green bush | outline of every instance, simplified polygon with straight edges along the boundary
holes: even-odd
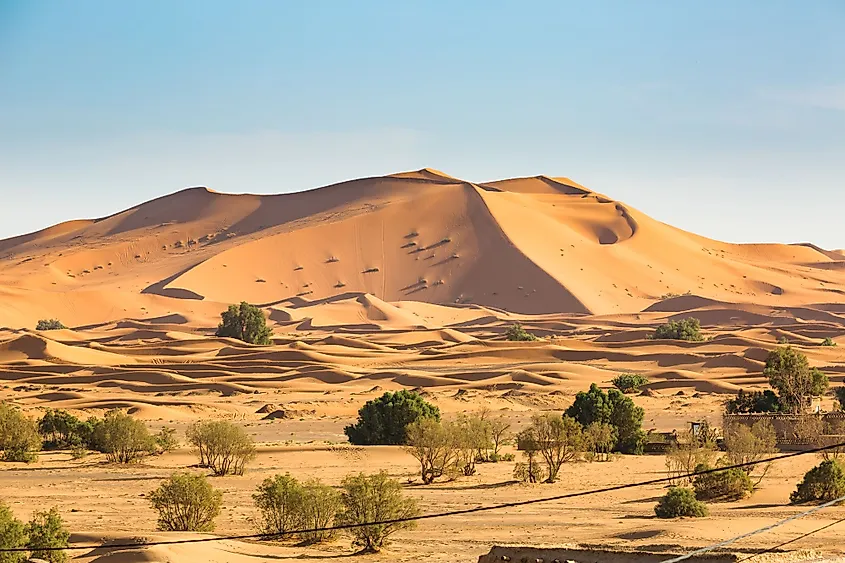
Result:
[[[729,400],[726,404],[726,413],[731,414],[760,413],[781,412],[782,406],[776,393],[771,390],[747,392],[741,389],[738,393],[736,398]]]
[[[615,427],[608,423],[600,422],[595,422],[587,426],[584,432],[584,441],[585,449],[592,454],[591,460],[596,461],[609,460],[610,454],[614,449],[618,440],[618,433]]]
[[[185,432],[189,443],[200,457],[200,465],[210,468],[215,476],[236,475],[243,475],[246,463],[255,458],[256,451],[253,439],[239,426],[227,421],[205,421],[195,423]]]
[[[38,321],[36,326],[36,330],[42,331],[65,329],[67,328],[62,322],[57,319],[43,319]]]
[[[176,436],[176,429],[165,426],[161,428],[159,432],[154,437],[156,445],[160,453],[168,453],[179,447],[179,442]]]
[[[606,393],[599,388],[596,384],[592,384],[589,391],[578,393],[572,406],[566,411],[564,415],[574,418],[585,428],[596,422],[610,424],[617,430],[617,439],[615,451],[630,454],[642,454],[645,441],[645,434],[642,429],[642,424],[644,417],[643,409],[635,405],[632,400],[617,389],[611,389]]]
[[[3,453],[2,460],[12,462],[33,462],[37,456],[36,452],[41,448],[42,441],[38,431],[36,422],[23,414],[19,409],[6,403],[0,403],[0,449]]]
[[[31,553],[30,558],[35,559],[42,559],[54,563],[64,563],[68,557],[66,551],[52,550],[48,548],[61,548],[68,547],[68,542],[70,535],[55,506],[48,511],[39,511],[34,514],[26,529],[28,538],[27,545]]]
[[[401,445],[407,443],[407,426],[420,418],[429,417],[439,421],[440,413],[438,407],[427,402],[418,394],[412,391],[402,390],[395,392],[387,392],[377,399],[369,401],[358,411],[358,419],[355,425],[348,426],[343,430],[353,445]]]
[[[827,377],[817,369],[809,367],[807,357],[802,353],[789,346],[777,348],[769,353],[763,373],[769,380],[770,384],[778,393],[783,410],[792,413],[799,413],[805,411],[810,405],[811,397],[821,395],[825,393],[829,385]]]
[[[44,449],[66,449],[85,444],[90,435],[90,428],[86,427],[86,424],[73,415],[64,410],[48,409],[38,422],[38,430],[44,441]]]
[[[653,335],[653,339],[665,339],[691,341],[704,341],[705,339],[701,332],[700,321],[695,318],[687,318],[680,320],[673,320],[657,327]]]
[[[526,331],[518,321],[509,327],[506,332],[506,339],[509,341],[537,341],[538,339],[536,336]]]
[[[219,515],[222,502],[222,492],[214,489],[204,475],[185,473],[173,473],[171,477],[148,495],[148,499],[153,507],[159,514],[157,527],[161,531],[196,531],[203,532],[214,531],[214,519]]]
[[[728,470],[717,471],[696,476],[693,482],[693,486],[696,499],[701,501],[708,500],[729,502],[741,500],[752,494],[754,490],[754,486],[748,473],[738,468],[726,469]],[[695,472],[700,472],[712,469],[707,465],[700,465],[695,468]]]
[[[830,338],[828,337],[822,341],[821,346],[828,347],[834,347],[838,344]]]
[[[282,536],[276,539],[293,539],[288,533],[298,530],[315,530],[297,535],[302,543],[308,545],[332,540],[336,535],[336,530],[323,530],[332,526],[340,507],[340,494],[331,487],[323,484],[318,480],[312,480],[302,484],[288,474],[265,479],[252,497],[261,515],[258,522],[259,530],[264,534]]]
[[[845,495],[845,469],[837,460],[826,460],[806,473],[802,481],[790,496],[791,503],[798,504],[815,501],[830,501]]]
[[[270,345],[272,332],[270,328],[266,326],[266,320],[262,310],[243,301],[240,305],[230,305],[227,310],[221,314],[222,320],[216,332],[216,336],[234,338],[248,343],[260,345]]]
[[[124,413],[118,409],[114,409],[107,412],[104,418],[93,425],[92,437],[90,441],[94,449],[106,454],[108,461],[125,464],[135,462],[146,456],[155,452],[155,440],[143,422],[135,419],[131,415]]]
[[[25,548],[27,545],[27,536],[26,529],[23,523],[16,518],[8,506],[4,503],[0,501],[0,549],[12,549]],[[27,554],[23,552],[0,552],[0,563],[21,563],[27,560]]]
[[[404,496],[401,485],[397,481],[390,479],[384,471],[373,475],[360,474],[347,476],[342,482],[341,509],[337,516],[337,520],[340,525],[354,525],[367,523],[400,520],[417,516],[419,512],[416,500]],[[353,546],[360,547],[362,552],[378,552],[385,544],[389,537],[400,530],[414,528],[415,521],[406,521],[350,528],[346,531],[353,539]]]
[[[648,379],[641,375],[630,373],[623,373],[612,380],[612,385],[624,393],[629,393],[637,390],[641,387],[649,383]]]
[[[654,511],[658,518],[699,517],[707,516],[708,512],[706,506],[701,502],[697,500],[695,494],[691,489],[683,487],[671,487],[665,496],[663,496],[655,507]]]

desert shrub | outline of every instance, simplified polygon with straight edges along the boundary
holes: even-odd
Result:
[[[412,391],[401,390],[396,392],[387,392],[378,398],[367,402],[358,412],[358,419],[355,425],[349,425],[343,430],[351,443],[357,445],[401,445],[407,442],[407,426],[419,418],[429,417],[440,420],[440,413],[438,407],[427,402],[418,394]]]
[[[558,416],[551,414],[537,414],[532,417],[532,424],[520,433],[518,438],[520,447],[528,457],[528,452],[537,452],[546,464],[546,482],[551,483],[555,481],[563,463],[575,460],[583,450],[584,441],[582,428],[575,419],[567,416]]]
[[[506,334],[506,339],[509,341],[537,341],[538,339],[536,336],[526,331],[521,324],[517,322],[508,327]]]
[[[809,367],[807,356],[788,345],[776,349],[769,353],[763,373],[769,380],[770,385],[777,391],[785,412],[798,413],[803,412],[809,406],[811,398],[822,394],[826,391],[829,384],[827,377],[817,369]]]
[[[456,472],[465,476],[470,476],[476,474],[476,463],[480,461],[486,461],[488,450],[493,446],[489,426],[486,420],[477,414],[459,416],[455,422],[449,425],[450,431],[452,435],[456,453],[455,468]]]
[[[596,422],[612,424],[617,432],[617,439],[615,451],[632,454],[641,454],[645,443],[645,434],[642,429],[642,423],[644,416],[643,409],[635,405],[630,397],[625,396],[622,392],[616,389],[610,389],[607,394],[599,388],[596,384],[592,384],[588,392],[580,392],[576,395],[574,403],[566,410],[565,415],[574,418],[585,428]]]
[[[20,520],[16,518],[8,506],[4,503],[0,501],[0,549],[18,549],[26,547],[27,543],[27,535],[25,526]],[[23,552],[0,552],[0,563],[21,563],[27,560],[27,554]]]
[[[227,310],[221,314],[222,320],[216,332],[216,336],[234,338],[251,344],[264,345],[270,345],[272,330],[266,326],[266,321],[263,311],[259,308],[242,301],[240,305],[230,305]]]
[[[696,499],[695,494],[691,489],[683,487],[671,487],[665,496],[663,496],[655,507],[654,511],[658,518],[697,517],[703,517],[707,515],[707,509],[705,505]]]
[[[159,452],[164,453],[168,453],[179,447],[179,442],[176,436],[176,429],[164,426],[154,437],[155,442]]]
[[[310,480],[305,483],[303,487],[302,518],[304,530],[311,530],[300,535],[301,541],[306,544],[315,544],[330,541],[337,536],[337,530],[324,530],[333,525],[341,507],[340,495],[335,489],[316,480]]]
[[[44,449],[61,449],[70,448],[84,444],[86,436],[86,430],[83,423],[76,417],[64,410],[48,409],[38,422],[38,431],[44,439]]]
[[[445,473],[456,463],[457,449],[453,435],[449,427],[430,417],[424,417],[416,420],[407,427],[407,445],[405,449],[420,463],[421,478],[424,484],[430,484]]]
[[[603,461],[607,461],[617,442],[617,429],[608,423],[594,422],[587,427],[584,431],[584,443],[585,449],[591,453],[593,460]]]
[[[488,421],[490,434],[491,446],[488,456],[488,460],[492,462],[505,461],[500,453],[500,448],[509,440],[510,434],[511,423],[506,420],[503,416],[496,417],[488,417]]]
[[[836,460],[821,461],[821,463],[806,473],[802,481],[790,496],[791,503],[796,504],[817,501],[824,502],[834,500],[845,495],[845,468]]]
[[[838,344],[829,337],[825,337],[827,338],[824,338],[821,344],[821,346],[828,347],[834,347]]]
[[[23,414],[19,409],[7,403],[0,403],[0,449],[3,453],[2,460],[12,462],[32,462],[37,458],[36,453],[41,447],[42,441],[38,431],[36,422]]]
[[[525,483],[539,483],[545,480],[546,474],[543,464],[540,462],[539,457],[536,451],[529,450],[523,452],[526,458],[525,462],[517,462],[514,467],[513,478]]]
[[[700,320],[691,317],[680,320],[673,320],[658,326],[653,335],[653,339],[664,339],[693,341],[704,341],[705,339],[701,333]]]
[[[43,319],[38,321],[36,326],[36,330],[42,331],[65,329],[67,328],[62,322],[57,319]]]
[[[236,475],[243,475],[246,463],[252,460],[256,454],[254,441],[242,428],[228,421],[203,421],[195,423],[187,430],[186,434],[189,444],[194,448],[200,459],[200,465],[210,468],[215,476]]]
[[[62,548],[67,547],[70,534],[55,506],[48,511],[39,511],[35,513],[26,528],[27,539],[27,546],[31,553],[30,558],[46,560],[51,563],[64,563],[68,557],[66,551],[58,550],[52,550],[48,548]]]
[[[696,499],[701,501],[708,500],[729,502],[741,500],[753,493],[755,487],[748,473],[738,468],[733,468],[720,471],[715,471],[698,475],[694,478],[693,485]],[[695,468],[696,473],[711,470],[710,465],[700,465]]]
[[[156,489],[148,494],[148,500],[159,515],[157,525],[160,531],[213,531],[215,518],[219,515],[222,502],[222,492],[214,489],[204,475],[185,473],[174,473]]]
[[[416,500],[405,496],[399,483],[389,478],[385,472],[371,475],[360,474],[347,476],[342,482],[341,509],[337,516],[337,522],[341,525],[353,525],[409,518],[417,516],[419,512]],[[390,536],[403,529],[409,529],[415,526],[415,521],[408,521],[349,528],[346,532],[352,537],[353,545],[361,548],[362,552],[378,552],[384,545]]]
[[[716,453],[716,448],[714,443],[701,439],[690,431],[686,431],[679,436],[677,442],[670,445],[667,451],[665,460],[668,476],[673,484],[679,484],[685,482],[692,482],[692,475],[698,466],[708,466],[713,463]]]
[[[254,503],[261,514],[258,523],[260,532],[270,535],[283,535],[301,528],[302,524],[301,509],[303,501],[303,488],[299,481],[289,475],[285,474],[265,479],[259,486],[253,496]]]
[[[623,393],[630,393],[649,383],[648,379],[639,374],[627,373],[623,373],[612,380],[612,384]]]
[[[96,450],[106,454],[108,461],[115,463],[131,463],[155,452],[155,440],[143,422],[117,409],[113,409],[107,412],[104,418],[94,424],[91,442]]]
[[[771,390],[747,392],[741,389],[735,398],[730,400],[726,404],[726,413],[731,414],[762,413],[767,413],[780,412],[782,408],[777,394]]]
[[[771,422],[766,420],[760,420],[750,427],[740,424],[730,424],[725,426],[724,433],[724,442],[727,462],[731,465],[746,464],[755,464],[742,469],[745,473],[754,478],[754,486],[756,487],[769,470],[770,464],[759,464],[760,460],[764,459],[778,452],[776,432]]]

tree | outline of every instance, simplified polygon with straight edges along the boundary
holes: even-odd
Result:
[[[490,435],[492,442],[492,447],[489,457],[490,461],[496,462],[500,460],[500,448],[505,442],[509,440],[511,423],[501,416],[489,418],[490,431]]]
[[[311,530],[300,535],[302,542],[306,544],[314,544],[332,540],[337,536],[337,530],[325,530],[333,525],[341,506],[339,493],[331,487],[323,484],[318,480],[310,480],[303,485],[302,514],[303,529]]]
[[[0,549],[17,549],[26,547],[27,543],[27,535],[25,526],[20,520],[16,518],[8,506],[4,503],[0,501]],[[27,560],[27,554],[23,552],[0,552],[0,563],[21,563]]]
[[[230,305],[227,311],[221,314],[222,320],[217,329],[216,336],[234,338],[251,344],[264,345],[270,345],[272,331],[266,325],[266,320],[263,312],[259,308],[242,301],[240,305]]]
[[[563,463],[575,460],[583,448],[584,441],[582,428],[575,419],[567,416],[558,416],[551,414],[535,414],[529,427],[522,431],[519,436],[520,446],[529,458],[529,465],[531,461],[529,454],[533,452],[539,453],[546,465],[546,483],[552,483],[556,480]]]
[[[592,453],[594,460],[603,461],[607,461],[617,442],[618,437],[616,428],[607,423],[598,422],[594,422],[587,427],[584,432],[584,436],[585,448]]]
[[[759,464],[760,460],[764,459],[778,452],[776,432],[771,422],[767,420],[760,420],[749,427],[742,424],[731,424],[725,425],[724,434],[724,441],[727,454],[726,459],[729,465],[754,464],[740,469],[750,476],[755,475],[753,485],[757,486],[767,473],[771,464]]]
[[[612,380],[612,384],[623,393],[629,393],[637,390],[641,387],[649,383],[648,379],[641,375],[630,373],[623,373]]]
[[[92,443],[98,451],[105,453],[109,461],[115,463],[131,463],[155,452],[155,440],[143,422],[135,419],[130,415],[123,412],[118,409],[114,409],[107,412],[103,420],[94,425]]]
[[[76,417],[64,410],[48,409],[38,422],[38,430],[44,440],[44,448],[57,449],[69,448],[83,444],[83,432],[82,427],[83,423]]]
[[[536,336],[526,331],[520,323],[517,322],[508,327],[506,334],[506,339],[509,341],[536,341],[538,340]]]
[[[155,510],[159,513],[158,522],[158,529],[164,531],[198,531],[203,532],[214,531],[214,519],[219,515],[222,502],[222,492],[214,489],[204,475],[185,473],[173,473],[171,477],[148,495],[148,499]]]
[[[361,474],[348,476],[342,481],[341,508],[336,519],[340,525],[351,525],[407,519],[418,515],[419,511],[416,500],[403,496],[401,485],[384,472],[372,475]],[[348,528],[348,533],[353,537],[353,545],[361,548],[362,552],[378,552],[384,545],[389,537],[400,530],[409,529],[415,526],[414,520]]]
[[[12,462],[33,462],[36,458],[36,453],[41,447],[42,441],[37,429],[37,423],[25,415],[17,408],[7,403],[0,403],[0,449],[3,453],[2,460]]]
[[[731,414],[762,413],[780,412],[782,409],[779,398],[775,392],[771,390],[747,392],[741,389],[735,398],[730,400],[726,404],[726,413]]]
[[[259,486],[253,497],[254,503],[260,512],[259,529],[262,533],[270,535],[283,535],[301,528],[303,524],[302,519],[302,507],[304,496],[303,486],[289,474],[284,474],[265,479]]]
[[[845,468],[836,460],[821,461],[821,463],[806,473],[802,481],[790,496],[790,503],[797,504],[818,501],[826,502],[845,496]]]
[[[436,479],[440,477],[451,467],[456,463],[457,449],[453,434],[448,427],[431,417],[424,417],[416,420],[407,427],[407,445],[405,449],[420,463],[420,475],[424,484],[430,484]]]
[[[707,516],[708,511],[705,505],[696,499],[694,492],[691,489],[683,487],[671,487],[665,496],[663,496],[655,507],[655,513],[658,518],[699,517]]]
[[[672,320],[665,324],[658,326],[653,336],[654,339],[664,339],[693,341],[703,341],[704,337],[701,333],[700,321],[696,318],[690,318],[679,320]]]
[[[343,430],[353,445],[401,445],[407,443],[407,426],[420,418],[429,417],[440,420],[440,413],[438,407],[427,402],[416,392],[405,390],[394,392],[385,392],[381,397],[367,402],[358,412],[358,419],[355,425],[348,426]]]
[[[716,454],[715,449],[715,444],[701,440],[689,430],[679,436],[677,443],[671,444],[667,452],[665,461],[668,475],[672,484],[688,483],[693,481],[691,474],[695,472],[697,467],[710,465],[713,461]]]
[[[62,322],[57,319],[43,319],[38,321],[36,326],[36,330],[42,331],[65,329],[67,328]]]
[[[566,411],[565,415],[576,419],[584,428],[594,423],[609,423],[611,418],[612,406],[606,394],[594,383],[590,385],[589,391],[577,393],[573,405]]]
[[[585,428],[596,422],[612,424],[617,431],[616,451],[632,454],[642,454],[645,440],[645,434],[642,429],[642,422],[644,418],[644,410],[634,404],[632,399],[617,389],[610,389],[606,394],[595,384],[591,384],[589,391],[578,393],[573,404],[565,413],[579,422]]]
[[[841,386],[836,388],[835,388],[834,392],[839,406],[839,409],[845,411],[845,386]]]
[[[200,458],[200,465],[209,467],[213,472],[215,476],[236,475],[243,475],[246,463],[252,460],[257,455],[253,439],[240,427],[228,421],[202,421],[193,424],[186,433],[189,444],[194,447]]]
[[[488,423],[478,414],[459,416],[455,422],[449,425],[450,432],[455,449],[456,455],[454,467],[457,472],[465,476],[470,476],[476,474],[476,463],[485,460],[487,451],[492,445]]]
[[[64,563],[67,559],[67,552],[53,549],[67,547],[70,534],[55,506],[48,511],[39,511],[35,513],[25,529],[28,537],[27,546],[31,552],[31,559],[42,559],[54,563]]]
[[[777,391],[785,411],[792,413],[801,413],[809,407],[811,397],[822,394],[826,391],[828,384],[826,376],[816,369],[811,370],[806,356],[790,346],[785,346],[776,349],[769,353],[763,373],[769,380],[771,386]]]

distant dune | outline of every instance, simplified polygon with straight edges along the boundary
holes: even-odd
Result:
[[[845,292],[845,255],[840,251],[827,251],[812,245],[730,244],[707,239],[659,222],[638,211],[567,179],[541,176],[476,184],[430,169],[351,181],[300,193],[267,196],[222,194],[194,187],[101,219],[73,221],[0,242],[0,326],[30,329],[38,318],[57,317],[74,326],[89,326],[125,319],[149,320],[178,313],[195,325],[213,326],[223,305],[245,300],[273,309],[280,319],[311,303],[324,303],[326,324],[340,307],[355,307],[361,324],[412,326],[426,324],[390,303],[411,302],[484,307],[521,314],[562,313],[608,315],[643,311],[674,295],[688,294],[721,302],[789,306],[841,301]],[[356,294],[349,306],[332,298]]]

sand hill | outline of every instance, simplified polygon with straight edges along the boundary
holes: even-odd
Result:
[[[35,233],[0,241],[0,326],[31,327],[38,318],[57,317],[77,327],[128,318],[149,319],[175,314],[212,326],[223,304],[244,300],[275,308],[282,317],[289,308],[324,302],[339,310],[338,296],[350,297],[362,323],[397,323],[404,327],[419,325],[419,320],[387,303],[409,301],[451,305],[475,305],[526,314],[560,313],[607,314],[639,312],[674,294],[692,294],[722,302],[793,306],[841,299],[845,286],[845,260],[840,253],[807,245],[729,244],[707,239],[655,221],[639,211],[567,180],[542,176],[474,184],[428,169],[352,181],[300,193],[268,196],[219,194],[202,187],[183,190],[102,219],[70,221]]]

